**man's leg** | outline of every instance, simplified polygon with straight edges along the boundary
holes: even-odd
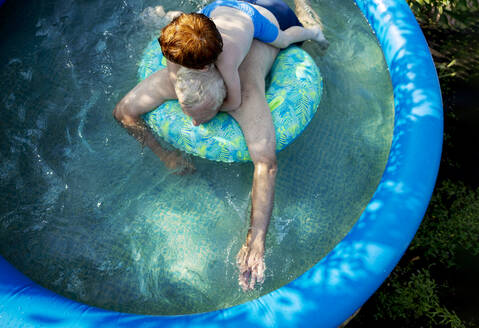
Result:
[[[238,110],[231,112],[231,114],[242,128],[254,166],[254,172],[252,190],[252,203],[250,228],[245,242],[237,257],[238,266],[240,271],[239,283],[243,290],[253,289],[256,282],[263,282],[265,268],[264,259],[265,240],[273,206],[275,178],[277,169],[276,160],[276,138],[270,110],[265,98],[265,78],[279,50],[254,39],[249,53],[239,68],[240,77],[242,85],[242,104]]]

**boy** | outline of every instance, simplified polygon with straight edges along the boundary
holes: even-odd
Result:
[[[246,1],[230,0],[219,0],[206,6],[198,13],[182,14],[174,18],[172,22],[163,28],[159,41],[164,55],[168,60],[168,69],[174,78],[178,69],[182,66],[194,69],[207,69],[209,65],[215,64],[223,78],[226,86],[227,96],[222,106],[222,111],[234,111],[241,105],[241,87],[238,72],[238,68],[249,51],[253,38],[278,48],[285,48],[294,43],[300,42],[311,39],[317,41],[325,48],[328,44],[318,24],[307,28],[303,27],[294,12],[281,0],[250,0]]]

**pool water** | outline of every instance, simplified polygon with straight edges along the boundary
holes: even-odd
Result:
[[[149,149],[144,149],[115,122],[111,114],[115,105],[137,82],[137,64],[144,48],[163,25],[141,16],[145,9],[163,3],[167,10],[195,11],[208,2],[189,0],[176,3],[138,0],[56,1],[39,0],[24,6],[18,1],[7,1],[0,11],[0,154],[0,254],[26,275],[41,285],[74,300],[116,311],[149,314],[179,314],[209,311],[240,304],[278,288],[299,276],[315,264],[344,237],[359,217],[376,189],[386,164],[392,137],[394,113],[392,87],[380,47],[365,19],[351,0],[313,0],[312,5],[322,18],[330,47],[324,55],[313,42],[305,42],[304,47],[315,59],[323,75],[324,93],[317,114],[302,135],[278,155],[278,171],[274,209],[266,242],[266,282],[255,290],[243,294],[238,285],[235,258],[245,238],[249,221],[250,195],[253,164],[226,164],[191,158],[198,171],[192,175],[178,176],[168,171]]]

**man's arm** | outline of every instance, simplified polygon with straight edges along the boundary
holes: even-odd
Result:
[[[175,99],[176,95],[172,84],[169,78],[168,69],[163,69],[153,74],[141,82],[130,91],[116,106],[113,112],[115,119],[134,137],[143,145],[147,146],[163,161],[168,168],[173,169],[181,167],[183,172],[192,168],[185,166],[184,160],[179,152],[166,150],[161,146],[146,125],[141,116],[159,106],[165,101],[169,99]]]
[[[254,164],[254,170],[252,192],[252,207],[250,217],[250,226],[245,243],[237,255],[237,263],[240,271],[239,278],[239,283],[243,290],[253,289],[256,283],[263,283],[265,267],[264,259],[265,241],[273,206],[275,181],[277,168],[275,150],[276,146],[275,133],[270,110],[265,98],[265,78],[278,52],[276,48],[269,46],[262,42],[254,40],[249,53],[240,67],[239,72],[242,83],[242,102],[240,108],[230,113],[239,124],[244,134],[250,155]]]
[[[254,166],[254,170],[251,199],[252,205],[250,217],[250,227],[244,244],[237,257],[237,261],[240,272],[239,283],[243,290],[253,289],[256,283],[262,283],[264,279],[265,264],[264,260],[265,242],[273,206],[275,181],[277,168],[275,149],[275,132],[269,108],[264,95],[264,89],[255,87],[249,90],[243,89],[243,101],[242,106],[231,114],[239,124],[243,131]]]

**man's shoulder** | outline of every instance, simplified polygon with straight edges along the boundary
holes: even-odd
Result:
[[[164,68],[157,71],[141,82],[139,86],[147,92],[152,93],[157,97],[160,97],[166,99],[172,99],[176,98],[176,94],[174,88],[174,79],[176,79],[176,74],[170,74],[168,68]]]

